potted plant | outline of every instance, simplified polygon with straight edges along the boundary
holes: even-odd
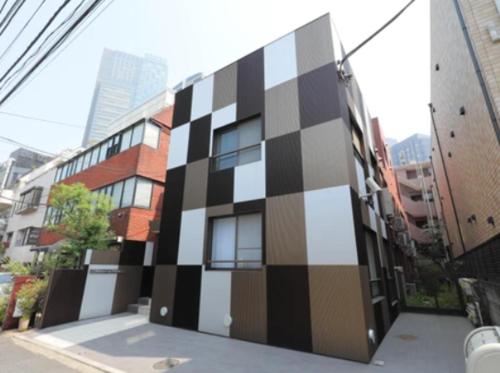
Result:
[[[26,331],[28,328],[32,314],[40,310],[41,306],[41,300],[45,294],[47,286],[47,281],[44,279],[35,279],[37,280],[28,281],[17,293],[17,300],[16,305],[20,310],[22,315],[19,321],[18,330],[21,331]]]

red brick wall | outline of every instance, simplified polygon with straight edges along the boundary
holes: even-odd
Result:
[[[149,231],[149,221],[160,217],[161,213],[162,202],[170,137],[170,132],[173,107],[168,107],[151,118],[162,128],[158,148],[154,149],[146,145],[137,145],[102,162],[62,181],[64,183],[70,185],[77,182],[81,182],[91,190],[137,175],[156,181],[153,187],[151,209],[138,208],[127,208],[115,210],[111,215],[110,220],[111,226],[116,234],[128,240],[146,241],[155,239],[155,235]],[[38,245],[49,245],[59,241],[61,237],[52,232],[48,232],[44,229],[41,233],[38,241]]]

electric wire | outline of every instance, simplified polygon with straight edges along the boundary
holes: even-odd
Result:
[[[338,70],[342,73],[342,69],[345,62],[354,54],[365,45],[391,24],[398,18],[415,2],[415,0],[411,0],[397,13],[388,21],[381,27],[361,43],[343,57],[343,59],[339,62],[339,66]]]
[[[1,83],[5,78],[15,67],[26,55],[30,50],[42,36],[45,31],[47,30],[57,17],[62,11],[72,0],[64,0],[64,1],[53,14],[43,27],[42,29],[29,44],[21,54],[11,66],[7,70],[0,78]]]
[[[8,1],[9,0],[4,0],[4,1],[1,7],[0,8],[0,16],[3,11]]]
[[[14,3],[11,9],[13,9],[13,10],[10,14],[8,13],[5,19],[0,27],[0,36],[3,34],[17,14],[26,1],[24,0],[19,0]]]
[[[52,37],[56,34],[72,19],[86,0],[82,0],[73,10],[70,15],[67,16],[58,26],[51,31],[32,54],[26,58],[22,65],[16,70],[12,74],[12,75],[7,78],[2,86],[0,86],[0,91],[13,79],[22,72],[29,63],[40,53],[42,49]],[[0,83],[2,80],[0,78]]]
[[[52,120],[36,117],[30,116],[14,113],[2,111],[0,111],[0,115],[4,115],[14,117],[37,121],[54,124],[60,125],[73,128],[84,129],[84,126],[82,126],[70,123]]]
[[[89,15],[93,13],[104,0],[95,0],[82,15],[81,14],[78,18],[71,26],[54,44],[29,70],[16,84],[13,88],[10,89],[8,93],[3,96],[0,101],[0,106],[5,103],[10,96],[22,86],[25,81],[37,70],[39,66],[57,50],[69,37],[80,24],[86,20]]]
[[[0,61],[7,54],[10,49],[17,41],[24,31],[28,26],[39,11],[42,7],[45,4],[46,0],[42,0],[42,1],[21,29],[9,44],[4,51],[0,56]]]
[[[2,142],[12,144],[18,146],[24,147],[30,150],[44,154],[50,156],[55,156],[55,154],[27,145],[17,141],[4,136],[1,136],[0,134],[0,142]]]

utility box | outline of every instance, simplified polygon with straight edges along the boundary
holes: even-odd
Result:
[[[466,364],[466,373],[498,373],[500,370],[500,327],[492,326],[488,326],[473,330],[466,338],[464,344],[464,352]]]

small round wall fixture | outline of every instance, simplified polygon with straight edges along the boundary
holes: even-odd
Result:
[[[164,306],[160,308],[160,314],[163,318],[164,317],[166,316],[168,312],[168,308]]]
[[[224,325],[227,329],[228,328],[231,326],[232,322],[233,321],[231,316],[228,314],[227,313],[224,317]]]

